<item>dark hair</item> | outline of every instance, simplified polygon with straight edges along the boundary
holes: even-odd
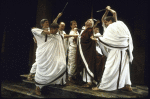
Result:
[[[78,23],[74,20],[72,21],[70,21],[70,25],[71,27],[73,22]]]
[[[108,16],[103,19],[107,21],[113,20],[112,21],[112,22],[116,22],[116,19],[112,16]]]
[[[41,27],[42,27],[42,23],[43,25],[45,21],[48,21],[48,19],[42,19],[40,22]]]
[[[57,23],[53,23],[50,25],[51,26],[49,27],[54,29],[59,28],[59,25]]]

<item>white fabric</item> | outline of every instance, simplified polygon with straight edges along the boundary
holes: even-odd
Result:
[[[126,49],[128,48],[117,48],[109,47],[102,43],[102,45],[103,45],[109,49],[104,71],[101,81],[100,86],[97,88],[108,91],[112,91],[117,89],[117,82],[118,80],[119,72],[120,60],[121,62],[121,70],[119,84],[119,89],[123,87],[128,84],[129,85],[131,85],[130,77],[129,66],[129,56],[127,54]],[[111,46],[118,47],[127,47],[129,44],[129,48],[133,48],[132,39],[129,31],[126,25],[121,21],[117,21],[109,25],[106,30],[103,36],[104,37],[100,37],[100,40],[107,44]],[[122,53],[122,57],[121,56],[121,51]],[[130,51],[131,53],[131,49],[129,49]],[[121,57],[122,59],[122,61],[121,61]]]
[[[36,73],[37,63],[35,62],[32,66],[30,71],[31,75],[32,73]]]
[[[100,47],[97,41],[96,46],[96,51],[101,55],[103,55]],[[96,33],[96,34],[93,35],[95,36],[101,36],[101,34],[100,33]]]
[[[104,22],[102,22],[103,32],[103,36],[105,31],[106,30],[106,26],[105,26]]]
[[[68,69],[68,75],[69,77],[73,76],[74,73],[76,69],[76,63],[75,62],[76,54],[77,42],[73,42],[74,38],[75,37],[70,37],[68,43],[69,47],[68,54],[68,67],[67,65]],[[76,33],[75,32],[71,30],[69,34],[70,35],[75,35]],[[79,35],[78,31],[77,34]]]
[[[125,47],[129,45],[128,49],[129,49],[130,58],[130,62],[132,62],[133,58],[132,51],[133,51],[133,47],[132,38],[129,30],[125,24],[121,21],[116,21],[118,22],[115,22],[109,25],[106,30],[103,36],[104,37],[100,37],[103,42],[105,42],[110,45],[117,47]]]
[[[83,81],[86,82],[92,82],[92,80],[89,74],[87,73],[86,75],[85,68],[83,68]]]
[[[45,42],[45,38],[43,38],[43,35],[41,35],[42,30],[35,28],[37,29],[32,29],[32,32],[35,37],[37,41],[37,43],[36,58],[37,68],[35,76],[35,81],[40,84],[45,84],[45,85],[48,84],[52,81],[58,77],[63,73],[66,71],[66,60],[64,47],[62,38],[61,37],[59,34],[50,34],[47,38],[47,42]],[[61,84],[63,79],[63,81],[64,85],[66,82],[65,83],[66,74],[64,74],[64,75],[52,83],[50,84]],[[41,85],[36,85],[40,87]],[[43,87],[44,85],[42,85]]]
[[[41,43],[43,43],[45,40],[45,35],[43,35],[41,34],[44,29],[48,29],[49,32],[50,30],[50,28],[38,29],[40,28],[35,28],[31,30],[32,32],[32,34],[33,32],[35,36],[36,34],[36,38],[41,38],[38,40],[38,44]],[[37,63],[35,62],[32,66],[30,72],[31,73],[36,73]],[[36,41],[37,41],[37,40],[36,39]],[[37,44],[37,46],[38,46],[38,45]]]
[[[74,38],[75,37],[70,37],[69,40],[68,44],[69,42],[69,46],[76,47],[77,47],[77,44],[73,42]],[[70,35],[75,35],[76,34],[72,29],[69,34]],[[79,35],[79,32],[76,33]]]
[[[65,53],[66,57],[67,56],[68,44],[68,38],[64,38],[64,35],[67,33],[64,31],[60,31],[60,34],[63,36],[64,40]]]

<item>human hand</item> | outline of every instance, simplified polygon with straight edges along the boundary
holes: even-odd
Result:
[[[62,16],[62,13],[59,13],[57,17],[58,17],[58,18]]]
[[[109,10],[112,8],[109,6],[107,6],[106,9]]]
[[[74,28],[75,33],[77,34],[77,29],[79,28]]]

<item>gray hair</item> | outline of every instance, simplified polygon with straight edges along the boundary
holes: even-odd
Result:
[[[94,25],[94,23],[93,19],[88,19],[92,21],[92,26],[91,27],[95,26]]]
[[[48,19],[42,19],[40,22],[41,27],[42,27],[42,23],[43,25],[45,21],[48,21]]]

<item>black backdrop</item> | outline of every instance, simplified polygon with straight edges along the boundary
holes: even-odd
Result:
[[[5,79],[17,80],[20,78],[19,75],[29,73],[30,68],[29,67],[29,56],[30,46],[31,42],[33,42],[32,38],[31,27],[36,26],[36,17],[38,0],[2,0],[1,5],[1,39],[1,45],[2,49],[1,56],[2,78]],[[148,16],[148,0],[48,0],[49,4],[47,8],[52,12],[48,14],[52,15],[52,18],[48,20],[52,21],[55,17],[56,17],[59,12],[61,12],[67,1],[69,3],[68,4],[62,16],[58,21],[58,22],[63,21],[67,24],[65,30],[68,34],[70,30],[70,21],[72,20],[76,20],[78,24],[78,28],[81,28],[86,20],[91,17],[92,6],[93,4],[93,17],[96,19],[101,19],[101,18],[104,13],[105,12],[98,13],[95,11],[103,9],[108,5],[110,5],[112,9],[116,10],[118,18],[118,20],[121,20],[125,22],[125,23],[128,27],[130,29],[133,40],[135,50],[136,49],[143,49],[136,52],[138,53],[133,53],[139,58],[137,59],[141,61],[142,66],[144,66],[145,72],[143,69],[145,80],[145,85],[148,80],[146,80],[148,76],[148,72],[146,72],[147,69],[148,71],[148,64],[145,65],[145,61],[145,51],[146,35],[147,24]],[[102,34],[103,30],[103,29],[100,22],[99,27],[100,27],[100,31]],[[137,54],[142,53],[141,57]],[[146,53],[146,56],[148,56],[148,53]],[[131,68],[131,72],[133,68]],[[111,15],[110,12],[109,15]]]

